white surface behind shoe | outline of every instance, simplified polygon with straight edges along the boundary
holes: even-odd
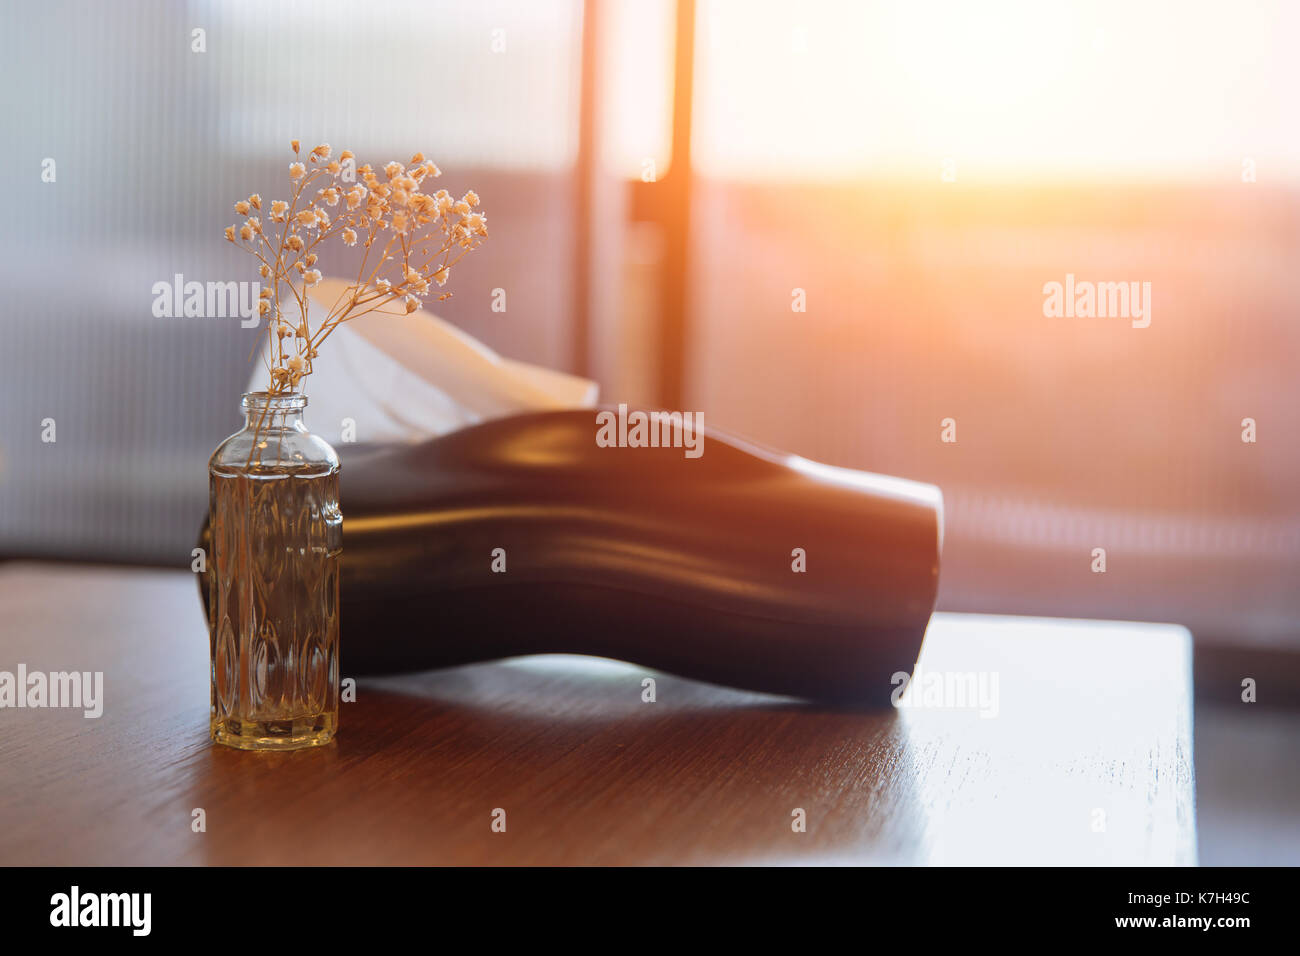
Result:
[[[503,358],[471,336],[423,309],[406,315],[390,304],[387,311],[378,310],[348,321],[329,336],[303,389],[310,401],[305,419],[310,428],[332,442],[342,433],[347,419],[354,423],[354,441],[419,441],[490,419],[535,410],[593,407],[598,395],[597,383],[577,376]],[[349,286],[344,280],[325,279],[309,289],[313,328]],[[263,390],[267,382],[265,361],[257,362],[248,389]]]

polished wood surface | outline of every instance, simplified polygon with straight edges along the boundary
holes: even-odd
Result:
[[[287,754],[242,753],[208,742],[208,645],[192,574],[13,563],[0,567],[0,671],[103,671],[105,708],[98,720],[70,710],[0,709],[0,864],[149,864],[1062,863],[1185,864],[1195,863],[1189,637],[1180,627],[937,614],[927,636],[920,671],[997,675],[996,712],[918,707],[857,712],[723,689],[596,658],[534,657],[406,677],[361,680],[356,702],[342,705],[340,735],[325,749]],[[656,679],[656,702],[642,702],[644,678]],[[207,832],[192,832],[194,809],[205,810]],[[806,833],[791,829],[797,807],[806,812]],[[505,810],[506,832],[491,830],[496,809]]]

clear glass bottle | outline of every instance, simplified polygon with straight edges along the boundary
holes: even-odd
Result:
[[[210,489],[209,620],[211,660],[211,737],[216,742],[241,749],[288,750],[327,744],[336,732],[339,694],[339,573],[343,522],[338,503],[339,458],[329,444],[308,432],[301,418],[308,401],[302,394],[253,392],[242,397],[245,428],[222,441],[209,460]]]

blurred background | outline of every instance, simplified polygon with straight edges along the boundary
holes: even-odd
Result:
[[[1300,375],[1295,274],[1300,245],[1300,125],[1295,124],[1300,6],[1285,2],[740,2],[736,0],[556,0],[464,2],[12,1],[3,3],[0,167],[11,186],[9,227],[0,231],[0,555],[186,566],[206,501],[205,457],[239,422],[237,404],[259,334],[230,319],[155,319],[154,282],[255,279],[247,258],[221,239],[234,199],[283,187],[290,138],[348,148],[376,163],[425,151],[443,167],[449,190],[477,189],[491,221],[492,241],[458,268],[440,313],[505,355],[594,377],[604,399],[700,411],[709,425],[824,462],[930,481],[944,488],[947,524],[941,608],[1178,622],[1193,630],[1201,700],[1236,700],[1242,675],[1268,672],[1276,694],[1300,696]],[[1197,718],[1202,825],[1248,817],[1276,822],[1202,834],[1202,862],[1228,861],[1296,830],[1290,796],[1241,810],[1258,768],[1201,756],[1237,754],[1240,740],[1264,741],[1266,763],[1296,784],[1293,725],[1238,725],[1240,707]],[[1045,318],[1043,285],[1066,278],[1152,283],[1151,326],[1104,318]],[[58,421],[58,443],[40,442],[44,418]],[[1094,547],[1107,550],[1107,574],[1092,573]],[[506,290],[507,311],[492,312],[493,289]],[[1256,421],[1257,441],[1242,442],[1244,418]],[[943,420],[954,422],[956,442],[941,441]]]

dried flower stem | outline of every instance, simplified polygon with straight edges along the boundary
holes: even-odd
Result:
[[[267,317],[269,396],[291,393],[312,370],[319,348],[341,324],[398,301],[407,314],[418,309],[434,284],[445,287],[451,268],[488,237],[485,214],[475,211],[480,199],[472,190],[456,201],[444,188],[432,194],[420,191],[424,181],[442,175],[437,166],[417,153],[407,166],[392,161],[383,167],[383,179],[368,165],[356,167],[352,152],[345,150],[333,161],[331,147],[324,143],[288,166],[292,187],[288,201],[272,201],[268,213],[270,221],[280,224],[279,235],[268,235],[260,217],[264,202],[257,193],[234,204],[245,222],[225,228],[226,238],[258,258],[260,275],[270,284],[263,287],[258,311]],[[334,237],[351,246],[361,241],[365,251],[355,280],[345,288],[323,319],[313,329],[306,288],[321,280],[317,250]],[[385,238],[377,261],[371,264],[371,251]],[[325,210],[341,204],[345,207],[334,218]],[[295,157],[299,156],[300,146],[296,140],[291,144]],[[437,301],[449,297],[450,292],[437,294]]]

